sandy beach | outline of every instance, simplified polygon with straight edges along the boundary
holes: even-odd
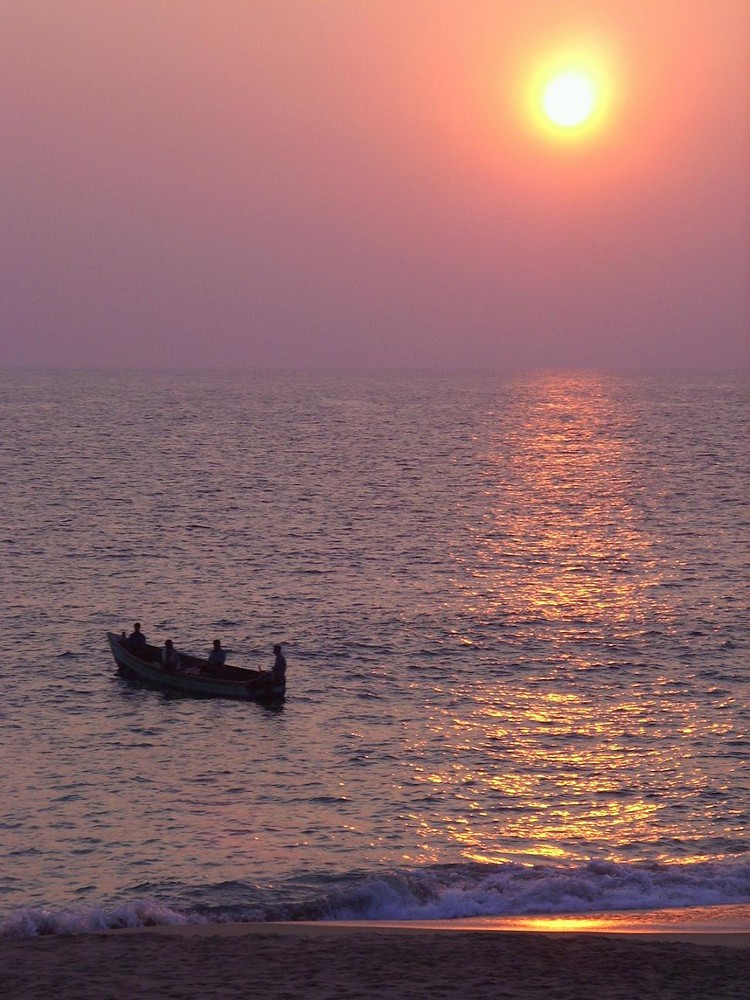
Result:
[[[598,1000],[731,1000],[745,998],[750,977],[750,939],[746,933],[542,933],[538,932],[395,925],[283,924],[238,924],[138,929],[95,934],[0,941],[0,996],[21,1000],[130,1000],[143,997],[183,1000],[246,998],[333,1000],[438,1000],[442,998],[560,1000],[588,997]]]

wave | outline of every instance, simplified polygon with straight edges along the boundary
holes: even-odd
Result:
[[[154,900],[146,899],[111,907],[99,906],[83,907],[55,910],[44,907],[33,907],[19,910],[0,921],[0,938],[22,938],[46,935],[71,935],[101,932],[118,929],[153,926],[178,925],[208,922],[197,914],[181,913]]]
[[[330,919],[384,919],[407,920],[444,919],[489,916],[541,915],[721,905],[750,901],[750,865],[696,864],[692,865],[620,864],[597,861],[574,867],[530,866],[516,864],[463,866],[427,869],[366,880],[360,889],[330,903]]]
[[[50,934],[76,934],[142,926],[269,921],[442,920],[473,917],[578,914],[716,906],[750,903],[750,864],[697,863],[681,865],[627,864],[593,861],[579,866],[563,867],[510,863],[498,865],[467,864],[367,874],[357,873],[335,878],[323,876],[270,888],[239,882],[210,887],[170,889],[161,894],[152,885],[153,895],[112,906],[81,907],[56,910],[41,907],[22,909],[0,921],[0,937],[27,937]]]

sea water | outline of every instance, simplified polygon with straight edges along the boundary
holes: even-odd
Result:
[[[0,573],[5,652],[0,665],[0,928],[21,935],[162,922],[274,919],[413,919],[734,904],[750,901],[748,810],[750,805],[747,383],[735,376],[653,376],[544,373],[520,376],[5,371],[0,376],[2,515]],[[235,664],[270,667],[273,643],[282,642],[290,666],[284,707],[188,698],[142,687],[117,676],[104,632],[129,630],[138,619],[150,641],[205,653],[219,637]]]

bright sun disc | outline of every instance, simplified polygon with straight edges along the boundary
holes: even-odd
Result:
[[[552,78],[545,86],[542,97],[542,106],[544,113],[552,123],[562,128],[573,128],[583,124],[591,117],[596,105],[596,92],[592,81],[585,73],[570,70],[560,73]]]

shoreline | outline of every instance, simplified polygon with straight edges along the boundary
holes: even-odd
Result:
[[[128,1000],[143,995],[152,1000],[243,1000],[250,996],[271,1000],[467,1000],[576,1000],[587,995],[605,1000],[744,1000],[750,975],[750,929],[744,924],[748,907],[718,907],[689,911],[658,911],[669,919],[647,922],[642,913],[550,919],[544,929],[528,923],[542,918],[475,918],[458,921],[302,922],[160,925],[63,936],[0,940],[0,994],[18,1000]]]
[[[750,948],[750,905],[739,905],[667,909],[655,911],[612,911],[607,913],[545,916],[483,917],[426,920],[330,921],[290,921],[187,924],[115,929],[105,932],[109,934],[163,934],[181,937],[238,937],[262,934],[293,936],[297,934],[321,935],[363,933],[480,933],[531,934],[551,936],[582,936],[617,937],[629,940],[669,941],[714,946]]]

